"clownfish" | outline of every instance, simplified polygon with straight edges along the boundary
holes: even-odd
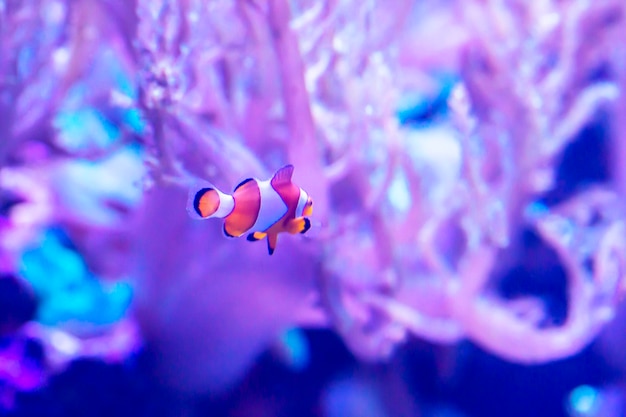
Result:
[[[215,217],[224,219],[223,231],[227,237],[239,237],[247,233],[247,241],[257,241],[267,237],[268,253],[272,255],[276,247],[278,234],[284,232],[295,234],[299,233],[304,234],[311,228],[311,223],[308,217],[312,215],[313,201],[306,191],[292,183],[293,165],[287,165],[280,169],[268,180],[263,181],[253,178],[249,178],[244,180],[236,186],[232,194],[226,194],[209,184],[190,190],[187,209],[192,218],[205,219]]]

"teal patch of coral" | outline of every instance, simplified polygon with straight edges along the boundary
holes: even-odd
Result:
[[[103,283],[89,271],[81,255],[65,243],[62,232],[55,230],[47,230],[38,246],[25,251],[21,259],[21,274],[31,285],[39,301],[36,321],[46,325],[58,325],[71,323],[90,325],[105,325],[114,323],[124,316],[132,298],[132,291],[129,284],[123,282]]]

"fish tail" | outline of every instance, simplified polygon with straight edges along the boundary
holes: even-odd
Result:
[[[187,204],[187,210],[191,217],[197,219],[204,219],[213,217],[222,218],[228,216],[232,211],[234,207],[234,200],[232,196],[223,193],[209,183],[194,186],[190,191]]]

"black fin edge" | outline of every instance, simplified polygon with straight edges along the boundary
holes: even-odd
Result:
[[[208,192],[215,189],[211,188],[202,188],[196,192],[195,197],[194,195],[193,207],[196,212],[200,217],[204,217],[201,212],[199,207],[200,201],[201,198]]]
[[[254,237],[254,233],[249,233],[251,234],[248,234],[246,239],[251,242],[255,242],[259,240]]]
[[[267,238],[267,246],[269,255],[273,255],[275,248],[272,248],[271,245],[272,238],[271,240],[270,235],[268,235]]]
[[[253,180],[253,178],[247,178],[242,181],[234,188],[233,193],[235,192],[241,187],[247,183]]]
[[[229,234],[226,229],[226,225],[224,223],[223,227],[223,231],[225,235],[226,236],[231,238],[235,238],[236,236]]]
[[[299,233],[304,234],[311,228],[311,223],[309,219],[305,217],[304,219],[305,223],[305,225],[304,229]]]

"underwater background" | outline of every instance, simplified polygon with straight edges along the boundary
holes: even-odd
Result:
[[[626,14],[624,0],[21,0],[0,0],[0,416],[89,416],[516,417],[626,417]],[[264,244],[223,237],[221,220],[193,221],[185,210],[190,186],[197,180],[209,181],[227,192],[246,177],[266,179],[286,163],[295,165],[294,179],[315,201],[311,230],[303,235],[282,235],[275,253],[270,257]]]

